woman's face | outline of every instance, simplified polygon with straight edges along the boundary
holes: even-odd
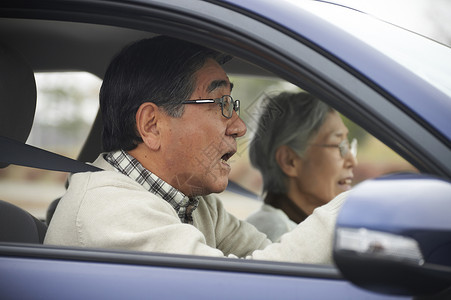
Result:
[[[348,130],[338,113],[334,111],[327,114],[325,121],[318,131],[317,135],[312,138],[303,156],[297,165],[296,163],[297,177],[293,178],[294,184],[290,184],[290,197],[294,202],[303,201],[304,203],[301,207],[306,213],[310,214],[316,207],[327,203],[339,194],[350,189],[353,178],[353,168],[357,163],[356,159],[350,151],[342,158],[338,147],[324,147],[324,145],[338,145],[344,140],[348,138]]]

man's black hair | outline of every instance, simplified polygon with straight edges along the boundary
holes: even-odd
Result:
[[[136,113],[141,104],[145,102],[152,102],[163,109],[169,115],[173,117],[180,117],[185,109],[181,102],[188,99],[194,91],[196,80],[194,73],[200,69],[208,58],[213,58],[221,64],[227,61],[230,57],[213,50],[188,42],[164,36],[159,36],[152,38],[138,41],[124,48],[111,62],[106,72],[100,92],[100,107],[104,124],[102,136],[104,151],[112,151],[122,149],[127,151],[135,148],[142,140],[136,129]]]

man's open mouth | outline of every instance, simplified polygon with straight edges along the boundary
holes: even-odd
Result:
[[[221,161],[227,164],[227,162],[235,153],[235,151],[231,151],[226,153],[221,157]]]

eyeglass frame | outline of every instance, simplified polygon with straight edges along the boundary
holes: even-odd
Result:
[[[220,104],[221,110],[222,115],[226,118],[229,119],[233,116],[233,111],[235,111],[239,116],[240,112],[240,100],[234,100],[232,96],[228,95],[224,95],[219,98],[210,99],[206,99],[186,100],[181,103],[184,104],[203,104],[216,103]],[[225,105],[224,97],[230,97],[232,106],[230,116],[225,115],[224,112],[224,103]]]
[[[308,144],[312,146],[325,147],[335,147],[339,149],[340,155],[343,159],[350,153],[352,154],[355,159],[357,155],[357,148],[358,142],[356,138],[353,138],[350,144],[348,139],[344,139],[343,141],[338,144]]]

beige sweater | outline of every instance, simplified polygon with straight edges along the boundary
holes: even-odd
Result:
[[[173,207],[161,198],[149,192],[133,180],[115,170],[101,155],[94,164],[106,171],[78,173],[71,176],[69,188],[60,202],[50,223],[44,243],[48,244],[74,246],[117,249],[213,256],[222,256],[310,263],[332,263],[331,253],[334,225],[338,211],[345,198],[345,194],[340,195],[328,204],[316,209],[312,215],[290,232],[282,236],[280,243],[272,243],[252,225],[238,219],[226,211],[220,201],[213,195],[202,197],[198,207],[193,214],[194,226],[182,223]]]

